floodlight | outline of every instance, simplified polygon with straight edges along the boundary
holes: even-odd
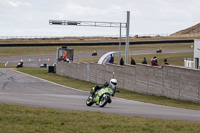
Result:
[[[58,25],[62,25],[64,23],[60,20],[50,20],[49,23],[52,24]]]
[[[80,22],[74,21],[67,21],[67,25],[76,25],[80,24]]]

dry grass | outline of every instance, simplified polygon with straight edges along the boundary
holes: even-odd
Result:
[[[0,132],[3,133],[37,133],[90,133],[104,132],[125,133],[131,133],[129,132],[140,133],[173,133],[177,132],[186,133],[200,133],[200,127],[199,129],[200,123],[198,122],[184,121],[170,120],[166,120],[146,118],[127,116],[123,116],[119,115],[102,113],[98,112],[80,111],[65,111],[53,109],[40,108],[36,107],[30,107],[15,105],[4,104],[0,103],[1,112],[0,113]]]

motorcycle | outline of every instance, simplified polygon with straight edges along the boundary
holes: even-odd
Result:
[[[116,90],[114,90],[109,87],[103,88],[97,91],[93,94],[91,93],[94,91],[95,87],[94,86],[91,90],[90,94],[86,101],[86,105],[88,106],[92,106],[95,102],[97,106],[98,104],[99,106],[100,107],[104,107],[108,102],[110,105],[111,101],[112,103],[111,96],[114,96],[115,92],[119,92],[119,90],[114,89]]]
[[[158,53],[162,53],[162,49],[159,49],[155,52]]]
[[[92,54],[92,56],[97,56],[97,51],[94,51]]]
[[[19,62],[16,67],[16,68],[23,67],[24,63],[23,65],[23,62]]]

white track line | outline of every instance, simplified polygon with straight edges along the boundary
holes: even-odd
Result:
[[[6,61],[5,66],[7,66],[8,62],[7,63]]]

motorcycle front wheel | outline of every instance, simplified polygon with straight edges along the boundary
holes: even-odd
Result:
[[[105,94],[100,98],[99,107],[103,107],[107,104],[109,99],[110,99],[109,96],[110,95]]]
[[[92,106],[94,104],[92,95],[91,95],[87,98],[86,103],[87,106]]]

